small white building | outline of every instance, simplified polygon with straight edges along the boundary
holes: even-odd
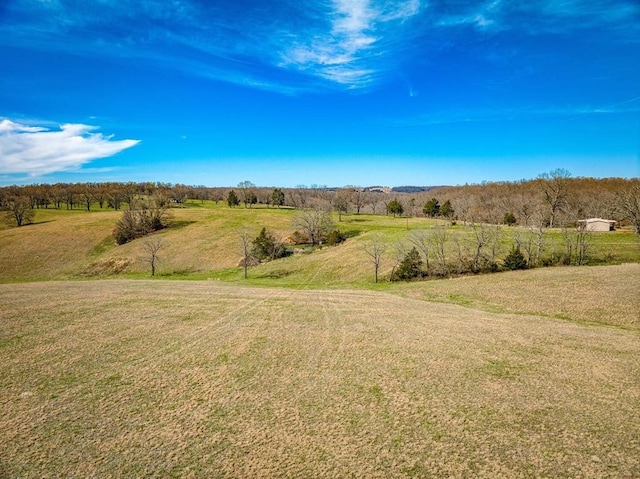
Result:
[[[590,232],[603,232],[614,231],[615,220],[610,220],[599,218],[591,218],[587,219],[578,221],[578,228]]]

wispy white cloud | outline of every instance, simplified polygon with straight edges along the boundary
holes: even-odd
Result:
[[[81,124],[63,124],[57,130],[46,127],[27,125],[14,122],[8,119],[3,119],[0,123],[0,174],[26,174],[33,178],[57,172],[78,170],[84,165],[96,159],[109,157],[138,144],[139,140],[122,140],[114,141],[112,136],[105,136],[100,133],[93,133],[98,127]]]
[[[486,2],[469,3],[458,11],[448,12],[436,12],[435,19],[436,17],[435,26],[444,27],[472,26],[480,30],[503,28],[502,22],[499,21],[503,11],[503,4],[502,0],[493,0]]]
[[[487,0],[478,2],[461,3],[454,9],[440,9],[436,6],[431,10],[437,27],[448,27],[469,26],[481,31],[518,31],[527,35],[537,35],[549,33],[557,34],[589,29],[594,27],[605,28],[612,34],[617,34],[619,40],[640,42],[640,4],[634,0],[533,0],[526,2],[512,2],[501,0]]]
[[[39,49],[65,50],[77,54],[114,56],[181,69],[189,73],[254,88],[289,94],[334,87],[353,89],[368,88],[402,71],[404,66],[416,61],[415,52],[420,50],[420,62],[450,47],[457,37],[449,35],[451,30],[469,28],[477,33],[514,32],[524,35],[570,32],[588,28],[601,28],[619,40],[640,42],[640,4],[635,0],[533,0],[526,2],[512,2],[504,0],[481,0],[473,2],[450,2],[439,0],[283,0],[279,2],[243,2],[239,8],[232,2],[205,2],[194,0],[101,0],[87,3],[81,10],[65,0],[15,0],[7,5],[8,21],[0,24],[0,44],[25,46],[32,42]]]
[[[417,15],[420,8],[419,0],[373,2],[369,0],[334,0],[319,20],[324,20],[325,30],[302,36],[290,47],[283,49],[280,54],[282,67],[297,69],[333,82],[355,88],[368,86],[380,75],[386,73],[389,67],[388,62],[392,59],[390,53],[386,48],[391,36],[397,37],[407,34],[401,23]]]

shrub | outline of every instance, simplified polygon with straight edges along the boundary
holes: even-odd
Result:
[[[267,232],[266,228],[262,228],[259,234],[253,241],[252,255],[261,260],[271,260],[281,258],[287,255],[287,251],[280,241],[279,241],[272,235]]]
[[[519,247],[513,247],[508,255],[504,258],[503,265],[505,269],[512,270],[517,270],[526,269],[528,266],[527,262]]]
[[[326,240],[326,244],[330,246],[334,246],[343,242],[346,240],[346,236],[343,233],[336,229],[333,229],[327,236]]]
[[[513,213],[509,212],[506,212],[503,218],[503,223],[509,226],[512,226],[516,224],[517,220]]]
[[[309,236],[305,233],[302,232],[298,230],[296,230],[289,236],[289,240],[294,244],[298,245],[302,244],[306,244],[310,242]]]
[[[405,256],[398,266],[393,275],[393,279],[408,281],[420,277],[424,275],[422,268],[423,262],[419,252],[414,246]]]
[[[117,244],[122,244],[169,226],[170,213],[167,205],[157,206],[159,205],[146,202],[134,204],[128,209],[123,211],[123,214],[116,224],[113,234],[115,240]]]

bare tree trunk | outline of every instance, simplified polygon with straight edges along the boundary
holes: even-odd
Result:
[[[449,232],[446,226],[437,225],[432,231],[430,238],[433,252],[437,267],[436,273],[442,276],[447,276],[449,273],[447,265],[447,261],[445,247],[447,241],[449,237]]]
[[[425,264],[426,270],[428,274],[430,273],[429,252],[429,248],[430,236],[428,232],[424,230],[417,230],[412,232],[409,238],[410,242],[419,250],[425,259]]]
[[[146,262],[150,265],[151,271],[151,277],[155,276],[156,270],[156,266],[159,259],[158,252],[165,247],[161,238],[154,238],[148,240],[144,242],[144,246],[146,250],[147,254]]]
[[[365,246],[365,252],[369,255],[374,266],[374,279],[375,283],[378,283],[378,274],[383,254],[385,250],[385,245],[381,243],[379,237],[374,237],[369,245]]]
[[[250,252],[250,247],[251,241],[248,232],[243,232],[240,237],[242,246],[243,255],[243,259],[244,279],[246,280],[248,277],[248,268]]]

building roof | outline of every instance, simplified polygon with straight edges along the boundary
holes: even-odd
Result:
[[[618,221],[605,219],[599,218],[588,218],[590,219],[578,220],[579,223],[583,223],[602,222],[610,223],[615,223]]]

